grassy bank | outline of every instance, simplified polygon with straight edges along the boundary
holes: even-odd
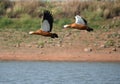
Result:
[[[74,17],[77,13],[78,14],[86,18],[87,19],[90,26],[97,29],[98,28],[100,28],[106,25],[106,24],[110,24],[110,26],[114,26],[113,27],[117,25],[119,26],[120,25],[118,21],[117,23],[115,19],[115,22],[117,24],[112,24],[113,23],[113,18],[119,16],[120,14],[120,2],[119,0],[114,2],[110,2],[96,1],[93,2],[93,1],[82,2],[78,1],[74,1],[56,2],[49,2],[33,1],[17,1],[11,2],[7,0],[3,0],[5,1],[0,1],[0,29],[3,28],[11,28],[27,30],[33,29],[34,30],[38,28],[40,28],[41,24],[40,25],[42,18],[42,14],[45,9],[51,10],[55,19],[54,20],[54,26],[55,26],[59,29],[65,24],[69,23],[74,22]],[[112,23],[111,22],[112,20]]]
[[[81,2],[79,1],[72,1],[66,2],[68,1],[62,2],[50,2],[30,1],[19,1],[11,2],[7,0],[3,0],[5,1],[0,1],[0,45],[1,43],[0,48],[5,48],[5,49],[13,47],[26,47],[24,46],[31,47],[39,47],[41,48],[45,46],[49,47],[53,46],[57,46],[59,47],[68,45],[74,45],[77,43],[81,43],[77,45],[83,44],[81,46],[85,45],[88,46],[88,45],[92,46],[96,48],[100,46],[102,43],[104,46],[111,47],[115,47],[119,48],[120,46],[120,39],[119,41],[120,35],[120,2],[119,0],[114,2],[92,1]],[[53,13],[54,21],[54,25],[53,32],[56,32],[59,36],[59,38],[57,39],[46,38],[38,36],[34,36],[28,35],[28,32],[34,30],[39,29],[41,26],[42,18],[42,14],[45,9],[46,11],[46,9],[51,11]],[[69,23],[74,22],[74,17],[77,13],[78,14],[86,18],[90,27],[94,28],[95,32],[87,34],[83,34],[79,31],[69,30],[66,31],[62,30],[64,24],[68,24]],[[94,40],[90,40],[91,37]],[[70,33],[73,32],[73,34]],[[83,36],[86,35],[88,36]]]

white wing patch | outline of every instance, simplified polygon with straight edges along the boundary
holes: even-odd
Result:
[[[81,24],[85,25],[85,23],[81,16],[77,15],[75,17],[76,21],[74,22],[77,24]]]
[[[41,27],[43,31],[49,32],[50,30],[50,25],[48,21],[46,20],[45,19],[42,23]]]

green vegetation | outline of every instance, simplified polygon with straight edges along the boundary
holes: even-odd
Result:
[[[115,41],[113,40],[108,40],[105,44],[106,47],[113,46],[115,45]]]
[[[0,29],[7,28],[13,28],[17,29],[28,30],[33,29],[40,28],[40,20],[36,18],[32,18],[34,19],[25,17],[21,18],[17,19],[19,18],[10,19],[12,18],[2,17],[0,21]]]
[[[65,24],[66,24],[70,23],[74,21],[74,15],[77,14],[78,14],[86,18],[87,19],[90,26],[97,29],[101,28],[102,24],[103,25],[109,24],[105,22],[109,22],[113,20],[112,18],[119,16],[120,12],[120,2],[119,0],[114,2],[95,1],[93,2],[94,1],[83,2],[77,1],[61,2],[50,2],[32,1],[34,0],[27,2],[29,1],[14,1],[12,2],[8,0],[3,0],[5,1],[0,1],[0,29],[3,28],[12,28],[25,30],[27,31],[31,29],[32,30],[34,30],[40,28],[41,22],[42,14],[45,9],[51,10],[55,19],[54,22],[55,22],[54,25],[59,29]],[[120,22],[115,22],[115,24],[112,24],[112,27],[117,26],[115,25],[120,26]]]
[[[1,40],[0,44],[6,46],[4,47],[12,46],[16,47],[23,46],[25,45],[31,47],[35,47],[29,45],[34,45],[38,47],[42,47],[49,46],[51,43],[52,47],[54,45],[61,46],[63,41],[69,44],[73,44],[68,42],[70,42],[75,41],[70,39],[74,39],[81,38],[80,35],[78,38],[78,36],[80,33],[80,31],[73,31],[76,33],[72,34],[71,33],[72,30],[69,30],[65,31],[61,29],[63,29],[63,25],[68,24],[74,22],[74,16],[77,14],[82,16],[88,21],[88,25],[93,28],[94,28],[96,34],[97,31],[96,37],[99,41],[100,37],[101,34],[102,39],[104,37],[103,33],[114,30],[117,31],[117,32],[109,34],[106,40],[105,46],[120,46],[120,40],[118,40],[120,37],[120,35],[118,31],[120,27],[120,0],[117,0],[113,2],[105,1],[89,1],[81,2],[77,0],[73,0],[62,2],[43,2],[36,0],[25,1],[21,0],[13,1],[12,2],[8,0],[0,0],[0,40]],[[43,38],[39,36],[29,35],[28,33],[29,31],[33,31],[40,28],[41,26],[43,11],[46,10],[46,9],[51,11],[53,15],[54,19],[54,25],[53,32],[57,32],[59,35],[59,37],[57,41],[50,38]],[[90,42],[87,40],[82,40],[87,44]],[[68,37],[71,36],[71,38]],[[68,41],[66,40],[67,38],[68,40]],[[66,38],[65,40],[63,39]]]

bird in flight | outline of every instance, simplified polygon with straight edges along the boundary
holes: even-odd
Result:
[[[70,28],[82,30],[87,30],[88,32],[93,31],[93,29],[87,26],[87,21],[82,17],[78,15],[76,15],[75,18],[75,22],[71,24],[64,25],[64,28]]]
[[[41,26],[41,29],[34,31],[30,31],[29,33],[30,35],[35,34],[36,35],[40,35],[53,38],[58,38],[58,35],[55,33],[51,33],[53,26],[53,20],[54,22],[53,15],[49,12],[51,11],[45,10],[43,14],[43,18]]]

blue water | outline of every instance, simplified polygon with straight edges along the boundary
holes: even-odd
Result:
[[[120,84],[120,63],[108,63],[90,62],[0,62],[0,84]]]

